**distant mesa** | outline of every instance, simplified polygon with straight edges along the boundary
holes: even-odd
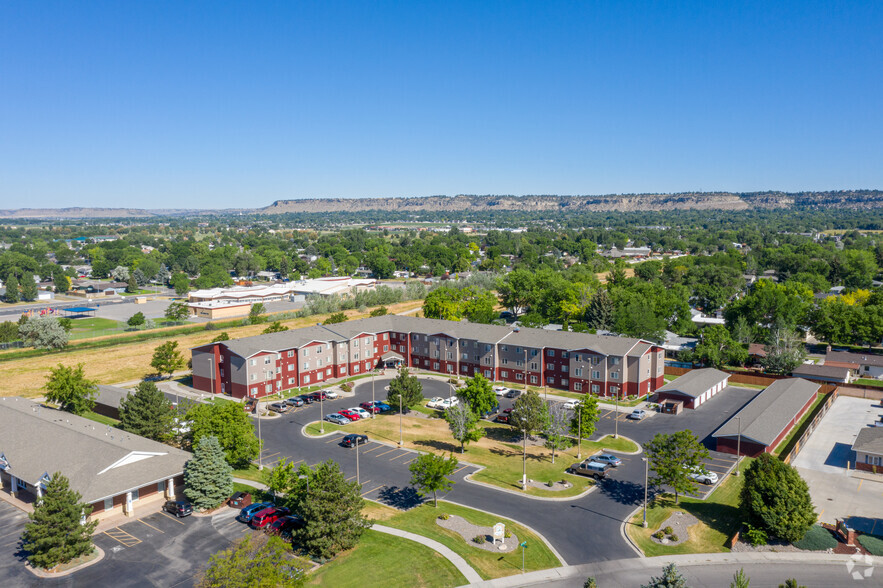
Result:
[[[883,190],[843,190],[836,191],[787,193],[775,192],[732,193],[728,192],[692,192],[672,194],[630,194],[586,196],[530,195],[524,196],[502,195],[471,195],[385,198],[329,198],[278,200],[265,208],[216,210],[182,209],[91,208],[85,207],[0,210],[0,219],[33,218],[59,219],[100,218],[145,218],[149,217],[256,214],[318,213],[380,211],[413,212],[476,212],[483,211],[574,212],[702,210],[805,209],[866,209],[883,207]]]

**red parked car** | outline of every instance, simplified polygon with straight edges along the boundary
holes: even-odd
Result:
[[[351,421],[355,421],[361,418],[359,414],[349,409],[344,409],[337,412]]]
[[[507,408],[500,413],[496,418],[496,422],[505,423],[510,423],[510,417],[512,410],[511,408]]]
[[[265,529],[268,533],[277,535],[303,526],[304,522],[301,517],[294,515],[288,515],[277,519]]]
[[[257,529],[263,528],[271,524],[280,518],[289,514],[290,510],[287,508],[279,508],[271,507],[256,514],[252,519],[250,523],[251,527]]]
[[[370,413],[376,414],[381,412],[380,407],[370,401],[367,402],[362,402],[359,406]]]

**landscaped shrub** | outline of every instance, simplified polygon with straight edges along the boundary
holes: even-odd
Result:
[[[883,538],[870,535],[859,535],[858,539],[859,543],[873,555],[878,556],[883,556]]]
[[[815,551],[824,551],[828,549],[832,549],[836,547],[838,542],[828,530],[818,525],[813,525],[807,532],[803,539],[793,542],[794,546],[800,549]]]
[[[351,392],[353,387],[351,383],[344,383],[340,385],[340,389],[345,392]]]
[[[755,546],[766,545],[768,541],[767,533],[762,528],[756,528],[748,524],[744,535],[750,545]]]
[[[676,542],[679,540],[678,535],[673,533],[670,536],[671,541]]]
[[[444,520],[448,520],[450,517],[450,515],[446,513],[443,513],[438,516],[439,519]]]
[[[511,538],[512,534],[510,530],[509,529],[505,529],[504,534],[504,538]]]
[[[653,537],[659,540],[663,539],[665,535],[665,533],[661,530],[653,534]]]
[[[485,535],[478,535],[473,538],[474,542],[478,544],[483,544],[487,541]]]
[[[555,483],[553,480],[549,480],[547,483],[548,488],[549,487],[553,487]]]
[[[663,531],[666,535],[669,535],[673,533],[673,528],[670,526],[668,526],[664,528]]]

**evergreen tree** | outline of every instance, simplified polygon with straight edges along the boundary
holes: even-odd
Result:
[[[747,512],[751,523],[759,526],[770,534],[790,542],[799,541],[816,521],[817,517],[807,485],[795,468],[767,454],[761,454],[746,470],[741,496],[742,509]]]
[[[127,281],[126,292],[129,293],[137,293],[139,288],[136,280],[134,275],[130,275]]]
[[[409,375],[407,368],[402,367],[399,371],[398,375],[390,382],[388,390],[387,402],[394,409],[400,407],[400,396],[401,398],[401,409],[406,413],[408,408],[417,404],[423,400],[422,386],[417,377]]]
[[[92,410],[94,406],[94,397],[99,393],[95,382],[86,378],[83,363],[79,363],[76,367],[70,367],[60,364],[55,368],[50,368],[50,374],[45,385],[47,392],[45,396],[46,400],[60,405],[61,409],[76,414],[81,415]]]
[[[5,299],[7,303],[16,303],[20,301],[20,290],[18,278],[13,273],[9,273],[5,284],[6,288]]]
[[[676,564],[672,563],[664,567],[662,576],[656,577],[651,577],[650,583],[641,587],[643,588],[687,588],[686,581],[677,569]]]
[[[91,513],[91,506],[81,502],[81,495],[70,488],[68,479],[56,471],[46,485],[42,500],[36,504],[33,512],[29,514],[29,519],[22,537],[24,550],[29,552],[28,559],[29,563],[36,568],[50,569],[60,564],[66,563],[78,557],[91,553],[94,548],[91,536],[99,521],[81,524],[81,520]]]
[[[288,331],[289,327],[282,325],[279,321],[275,321],[263,330],[263,334],[267,334]]]
[[[185,465],[184,477],[185,487],[184,493],[195,507],[203,510],[216,507],[229,497],[233,493],[232,469],[226,461],[224,452],[217,438],[212,435],[201,439],[195,448],[193,456]]]
[[[153,382],[142,381],[137,387],[134,394],[130,393],[121,401],[119,409],[122,428],[128,432],[161,442],[168,440],[172,435],[175,414],[171,403]]]
[[[733,577],[733,580],[730,585],[730,588],[749,588],[750,582],[750,578],[745,574],[744,569],[740,568],[740,570],[735,573]]]
[[[612,328],[614,320],[615,307],[609,295],[605,289],[599,289],[591,298],[585,313],[585,319],[588,326],[595,329],[601,329],[608,330]]]
[[[36,300],[38,293],[38,288],[33,273],[28,272],[24,272],[21,277],[20,283],[21,291],[21,301],[32,301]]]

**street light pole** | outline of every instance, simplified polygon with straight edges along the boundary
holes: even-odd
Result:
[[[263,470],[262,459],[262,454],[263,450],[262,445],[261,422],[260,405],[259,398],[256,398],[256,404],[258,425],[259,439],[259,471]]]
[[[581,405],[577,405],[578,417],[578,459],[581,459],[581,443],[582,439],[581,434]]]
[[[402,403],[403,401],[401,390],[399,391],[400,409],[400,437],[399,446],[401,447],[403,444],[403,427],[402,423],[403,405]]]
[[[375,403],[375,380],[376,370],[372,372],[372,397],[371,414],[371,418],[374,419],[375,417],[376,406]]]
[[[618,438],[618,418],[619,414],[618,407],[619,394],[619,390],[617,389],[615,397],[616,414],[614,418],[615,422],[615,430],[614,439]]]
[[[320,434],[324,434],[324,411],[323,404],[324,394],[320,389],[319,393],[320,405]]]
[[[736,464],[734,475],[737,476],[739,475],[739,465],[740,453],[741,431],[741,416],[736,416],[738,427],[737,445]]]
[[[647,508],[648,486],[648,478],[649,462],[648,458],[645,457],[641,459],[645,462],[645,485],[644,492],[643,515],[643,521],[642,525],[645,529],[648,525],[646,515]]]
[[[357,484],[360,484],[360,480],[359,459],[359,447],[360,445],[358,437],[356,440],[356,461],[357,473],[356,478]]]

